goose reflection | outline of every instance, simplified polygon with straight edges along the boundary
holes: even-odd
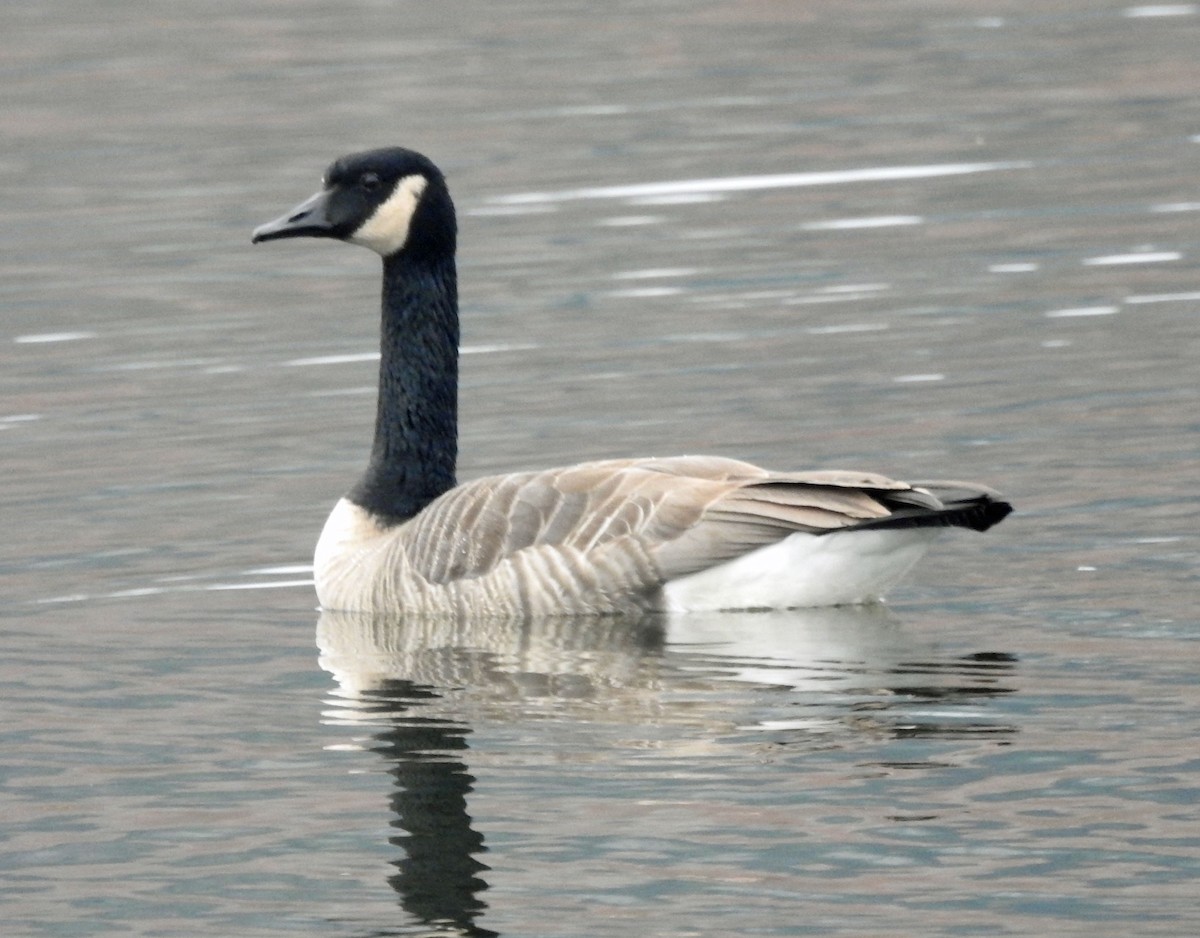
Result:
[[[979,700],[1012,692],[1012,685],[1005,680],[1015,670],[1016,656],[1004,651],[981,651],[949,656],[932,641],[918,639],[883,605],[763,613],[742,619],[736,629],[716,615],[687,615],[670,620],[667,630],[668,645],[691,668],[706,668],[722,679],[788,689],[798,693],[775,707],[775,717],[760,728],[797,731],[792,741],[815,743],[817,734],[887,737],[936,736],[942,738],[985,735],[1002,737],[1015,731],[972,705]],[[934,712],[920,709],[923,702],[940,705]]]
[[[432,690],[404,679],[383,678],[375,687],[356,694],[355,722],[376,726],[369,748],[389,762],[388,772],[396,782],[389,800],[393,818],[389,825],[400,832],[388,839],[403,852],[393,863],[397,870],[388,880],[409,915],[424,926],[435,928],[439,934],[486,937],[498,934],[475,925],[475,918],[487,907],[478,895],[487,887],[480,875],[489,869],[477,856],[485,852],[483,837],[472,827],[466,799],[475,781],[465,765],[469,727],[460,722],[422,715],[422,706],[436,696]],[[379,937],[389,932],[373,932]]]
[[[475,726],[533,720],[542,712],[559,722],[611,722],[634,728],[676,726],[680,750],[748,727],[768,730],[790,742],[829,737],[990,734],[1014,731],[978,713],[974,701],[1010,691],[1007,681],[1016,659],[1000,651],[948,657],[932,643],[917,640],[884,606],[754,613],[690,614],[674,617],[506,620],[490,619],[392,620],[360,614],[323,613],[318,623],[319,662],[338,682],[335,707],[327,712],[328,722],[368,731],[369,741],[358,744],[383,756],[394,782],[391,825],[400,832],[389,840],[403,852],[389,881],[418,927],[467,936],[497,935],[476,922],[486,914],[486,845],[472,824],[467,801],[475,780],[468,770],[469,739]],[[785,698],[770,696],[769,714],[730,712],[731,686],[791,690]],[[971,704],[938,712],[935,706],[954,702]]]
[[[607,700],[655,682],[647,679],[642,666],[662,648],[662,630],[654,623],[616,619],[511,621],[491,619],[398,621],[352,614],[322,613],[317,630],[321,666],[335,676],[339,686],[336,708],[325,712],[329,722],[370,730],[369,749],[384,757],[393,780],[391,826],[402,832],[388,839],[403,851],[388,882],[399,895],[402,908],[419,924],[445,934],[482,937],[499,935],[475,922],[488,907],[480,895],[487,889],[484,838],[473,828],[466,801],[475,781],[465,762],[471,728],[453,699],[464,691],[496,701],[547,697],[576,703],[599,697]],[[374,937],[409,932],[372,932]]]

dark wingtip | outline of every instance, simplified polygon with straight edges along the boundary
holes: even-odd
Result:
[[[985,496],[976,503],[963,508],[961,522],[952,522],[976,531],[983,532],[999,523],[1013,511],[1013,507],[1010,502]]]
[[[903,503],[887,517],[861,522],[852,527],[856,529],[885,529],[943,527],[961,527],[976,531],[983,532],[999,523],[1013,511],[1013,506],[1001,497],[985,492],[977,492],[969,496],[944,500],[941,508],[915,507]],[[830,531],[844,530],[835,528]]]
[[[917,527],[932,526],[961,527],[980,532],[984,532],[999,523],[1013,511],[1013,506],[1007,501],[986,493],[970,497],[946,502],[944,508],[908,517],[908,524]],[[899,512],[893,516],[897,522],[897,526],[906,526],[900,517],[906,512]]]

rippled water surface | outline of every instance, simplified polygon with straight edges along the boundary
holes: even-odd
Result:
[[[1,11],[0,444],[4,468],[0,554],[0,930],[6,936],[329,935],[1192,935],[1200,931],[1200,662],[1195,485],[1200,458],[1200,110],[1200,5],[1105,3],[612,3],[82,3],[56,0]],[[460,210],[463,317],[462,476],[606,456],[710,451],[783,467],[848,466],[903,476],[983,479],[1012,495],[1019,512],[993,533],[947,539],[882,609],[524,624],[403,625],[315,613],[308,558],[326,510],[362,467],[372,418],[377,260],[326,242],[249,247],[248,231],[306,196],[333,155],[392,142],[424,149],[448,171]]]

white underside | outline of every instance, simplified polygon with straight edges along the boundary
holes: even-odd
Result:
[[[819,536],[799,533],[718,566],[664,584],[661,597],[662,609],[672,612],[813,607],[877,602],[913,567],[942,529],[930,528],[850,531]]]

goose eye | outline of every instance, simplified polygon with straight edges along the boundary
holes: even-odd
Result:
[[[376,173],[368,172],[361,176],[359,182],[360,186],[364,191],[371,192],[378,190],[381,182],[379,177]]]

